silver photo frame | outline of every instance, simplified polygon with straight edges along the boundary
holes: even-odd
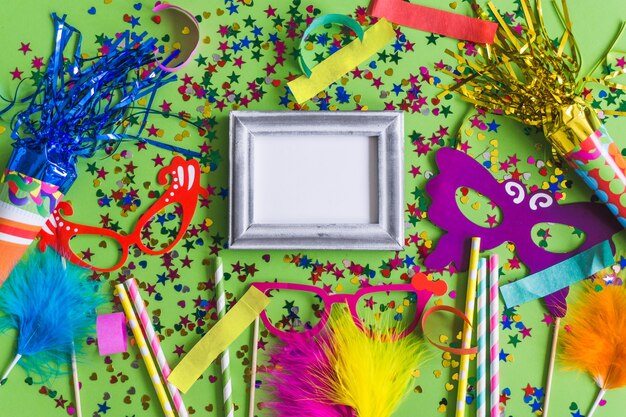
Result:
[[[233,111],[230,115],[230,166],[229,249],[271,250],[276,249],[364,250],[402,250],[404,243],[403,201],[404,187],[404,137],[403,112],[389,111],[372,112],[358,111],[351,112]],[[292,195],[293,187],[273,183],[292,180],[291,171],[280,172],[283,162],[286,170],[297,169],[298,175],[307,177],[309,184],[325,177],[329,188],[342,180],[371,184],[362,193],[346,188],[357,199],[353,207],[364,208],[356,221],[344,218],[334,222],[333,214],[345,216],[334,201],[323,202],[323,196],[314,196],[324,209],[311,208],[303,201],[303,210],[295,210],[290,205],[284,213],[289,220],[276,219],[269,221],[267,217],[282,208],[278,202],[297,203],[302,200],[302,189]],[[339,147],[346,152],[346,161],[356,154],[364,156],[371,155],[364,171],[363,162],[358,160],[348,167],[337,167],[336,173],[331,166],[326,166],[324,157],[316,157],[314,167],[320,167],[318,172],[301,171],[312,165],[298,162],[302,155],[294,155],[293,149],[311,149],[324,151],[324,146]],[[298,220],[297,215],[302,211],[314,213],[311,219]],[[363,199],[363,193],[369,196],[371,204]],[[341,189],[334,195],[343,196]],[[355,141],[361,137],[368,141]]]

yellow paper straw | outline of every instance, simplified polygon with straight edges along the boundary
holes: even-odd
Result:
[[[170,402],[167,396],[163,383],[153,360],[134,311],[127,293],[122,283],[115,286],[117,294],[126,316],[134,336],[136,343],[140,350],[141,355],[143,359],[163,410],[166,417],[174,417],[174,413]]]
[[[472,331],[473,318],[475,309],[478,270],[478,261],[480,249],[480,238],[473,237],[471,241],[470,258],[469,262],[468,281],[466,297],[465,315],[468,317],[469,323],[465,322],[462,337],[462,348],[467,349],[471,347]],[[461,355],[458,383],[456,417],[464,417],[465,413],[466,398],[468,382],[469,361],[470,355]]]

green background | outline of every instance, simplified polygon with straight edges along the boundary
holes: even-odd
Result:
[[[162,130],[162,141],[195,150],[204,144],[203,182],[214,194],[198,207],[193,225],[211,225],[196,236],[187,235],[172,254],[174,265],[168,268],[163,259],[132,250],[127,265],[118,271],[96,277],[106,283],[105,292],[113,294],[109,285],[134,275],[142,284],[146,300],[164,335],[163,346],[172,368],[180,360],[175,350],[189,351],[205,330],[215,322],[214,295],[210,285],[214,255],[223,256],[230,302],[241,296],[251,281],[310,282],[314,264],[334,264],[338,276],[323,272],[317,285],[330,285],[334,291],[356,291],[359,280],[348,269],[352,262],[372,270],[371,283],[402,282],[414,267],[404,260],[399,267],[390,267],[390,260],[412,258],[421,266],[424,256],[443,233],[428,221],[428,198],[423,191],[428,177],[437,171],[433,160],[437,148],[456,144],[456,132],[471,146],[469,153],[479,161],[501,162],[515,153],[524,184],[548,189],[555,167],[542,135],[509,120],[488,116],[483,120],[501,125],[494,132],[471,129],[465,117],[470,107],[455,96],[436,102],[439,89],[420,81],[421,93],[428,101],[420,111],[405,113],[406,149],[406,237],[419,236],[403,253],[306,251],[230,251],[226,249],[228,208],[228,112],[238,107],[253,81],[263,88],[262,98],[247,105],[248,110],[278,110],[296,107],[285,91],[286,81],[300,72],[293,52],[300,38],[290,35],[290,18],[297,36],[306,28],[306,16],[329,13],[362,14],[366,1],[289,1],[213,2],[184,0],[177,4],[202,17],[200,56],[179,74],[181,79],[186,76],[205,88],[208,96],[226,102],[222,110],[207,98],[183,97],[179,91],[186,81],[177,81],[161,89],[155,103],[170,102],[172,113],[187,112],[193,120],[211,126],[204,138],[191,125],[183,126],[174,117],[151,116],[148,124]],[[23,71],[23,78],[33,75],[32,59],[43,56],[45,63],[51,52],[53,30],[49,13],[68,14],[68,22],[80,29],[84,37],[83,52],[94,56],[99,34],[110,35],[131,28],[124,15],[140,18],[136,32],[145,30],[168,44],[185,37],[179,34],[181,22],[164,13],[161,24],[151,21],[150,3],[116,0],[106,1],[76,0],[54,1],[24,0],[3,3],[0,24],[3,57],[0,61],[0,94],[12,98],[19,80],[11,80],[13,70]],[[102,155],[79,163],[79,178],[66,197],[76,208],[73,220],[99,226],[106,215],[121,231],[130,232],[138,216],[156,199],[149,191],[162,189],[156,182],[154,158],[163,157],[167,166],[171,153],[155,148],[139,151],[133,143],[124,143],[113,156]],[[436,61],[455,65],[444,49],[457,50],[457,41],[402,27],[403,39],[415,45],[395,54],[392,44],[359,66],[383,82],[377,90],[367,78],[356,79],[350,74],[330,89],[329,110],[384,109],[389,102],[397,108],[406,96],[408,79],[426,66],[433,75]],[[87,343],[79,369],[83,384],[82,401],[84,416],[158,416],[162,414],[136,348],[130,345],[128,354],[99,358],[95,343]],[[505,415],[518,417],[536,414],[524,399],[524,387],[543,387],[551,328],[543,322],[545,310],[538,300],[508,312],[520,326],[501,330],[501,343],[508,360],[501,362],[501,388],[510,390]],[[0,388],[0,416],[64,416],[72,400],[71,377],[65,374],[43,384],[28,384],[24,370],[16,368],[7,384]],[[587,69],[604,56],[626,15],[626,4],[620,0],[597,2],[571,0],[570,5],[574,31]],[[454,416],[455,389],[447,390],[454,372],[433,347],[433,359],[420,368],[420,376],[412,381],[407,398],[393,416]],[[553,416],[585,415],[597,391],[589,376],[564,371],[557,364],[551,408]],[[194,415],[222,415],[218,366],[213,365],[183,398]],[[246,415],[251,333],[245,333],[230,347],[237,417]],[[524,276],[527,269],[517,263],[513,246],[504,244],[495,251],[503,258],[502,283]],[[582,182],[565,171],[566,185],[558,180],[563,203],[586,200],[591,196]],[[101,206],[97,200],[116,191],[126,194],[131,187],[137,190],[140,207]],[[498,210],[487,209],[485,198],[471,193],[469,202],[458,201],[464,211],[479,223]],[[556,232],[554,226],[545,244],[552,251],[568,250],[580,242],[566,227]],[[618,416],[626,405],[622,390],[606,394],[607,404],[597,412],[597,416]],[[0,121],[0,164],[5,165],[11,151],[10,114]],[[593,90],[593,100],[601,107],[624,110],[623,94]],[[465,273],[434,272],[434,277],[446,280],[452,292],[465,293]],[[9,363],[14,351],[15,334],[0,336],[0,365]],[[606,124],[621,149],[626,120],[611,118]],[[219,50],[220,42],[239,42],[246,36],[258,42],[237,52]],[[430,0],[422,3],[469,15],[469,5]],[[440,332],[452,337],[461,324],[440,318]],[[111,249],[95,239],[91,246],[97,257],[109,256]],[[284,64],[276,65],[275,39],[285,42]],[[328,56],[328,47],[317,43],[308,58]],[[424,149],[417,145],[442,129],[448,131]],[[454,298],[447,294],[441,302],[462,308],[464,296]],[[514,1],[498,1],[496,6],[504,12],[518,9]],[[157,278],[175,269],[179,277],[162,285]],[[547,174],[535,163],[527,162],[530,156],[547,164]],[[261,340],[269,346],[276,341],[262,329]],[[556,23],[549,4],[544,4],[548,22]],[[298,192],[315,193],[323,200],[324,189],[305,189]],[[494,167],[493,176],[502,180],[507,173]],[[543,239],[538,234],[543,225],[531,230],[538,243]],[[111,303],[101,309],[102,314],[119,308]],[[523,337],[519,328],[533,329],[530,337]],[[337,92],[340,86],[349,96],[344,101]],[[309,101],[306,109],[318,110],[321,106]],[[550,35],[557,37],[562,31],[554,25]],[[107,174],[99,180],[93,165]],[[211,116],[202,115],[204,105],[211,107]],[[21,43],[28,44],[32,51],[20,52]],[[20,95],[32,88],[27,80]],[[338,28],[319,31],[337,35]],[[207,79],[207,68],[212,65],[214,73]],[[394,85],[400,85],[402,93],[393,93]],[[411,167],[420,167],[420,173],[413,175]],[[246,62],[236,67],[237,56]],[[253,35],[254,26],[263,34]],[[478,201],[479,210],[470,208]],[[262,385],[258,395],[264,398]]]

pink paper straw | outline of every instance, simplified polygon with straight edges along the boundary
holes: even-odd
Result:
[[[476,417],[486,417],[486,370],[485,370],[487,358],[487,293],[487,263],[485,258],[481,258],[479,265],[479,273],[477,291],[477,344],[478,348],[477,359],[477,367],[476,376],[477,380],[476,391]]]
[[[499,302],[499,259],[497,254],[492,254],[489,259],[489,298],[490,302],[489,309],[490,318],[489,322],[490,342],[490,406],[491,408],[490,417],[500,417],[500,399],[499,376],[499,311],[500,307]]]
[[[159,339],[154,329],[152,322],[149,317],[147,311],[146,306],[141,296],[135,279],[132,278],[124,282],[128,289],[131,299],[137,311],[141,325],[146,335],[150,347],[165,381],[169,392],[173,400],[175,409],[180,417],[188,417],[188,412],[184,404],[179,390],[172,384],[166,381],[171,372],[171,370],[164,355]]]

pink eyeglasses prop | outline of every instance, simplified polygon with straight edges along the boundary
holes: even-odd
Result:
[[[319,322],[304,332],[287,331],[277,328],[269,319],[265,310],[261,314],[261,319],[270,333],[286,342],[301,338],[311,338],[320,333],[328,321],[332,309],[332,305],[338,303],[347,304],[355,324],[360,328],[364,328],[364,324],[358,313],[358,303],[363,300],[365,296],[377,293],[403,292],[416,294],[416,303],[415,316],[410,324],[397,337],[404,337],[413,332],[419,324],[424,310],[432,295],[442,296],[447,292],[447,284],[443,281],[430,281],[423,273],[419,273],[414,276],[411,284],[395,284],[367,287],[359,290],[353,294],[330,294],[321,288],[312,285],[274,282],[252,283],[252,285],[268,296],[270,291],[277,290],[291,290],[311,293],[319,297],[324,305],[324,309]]]

